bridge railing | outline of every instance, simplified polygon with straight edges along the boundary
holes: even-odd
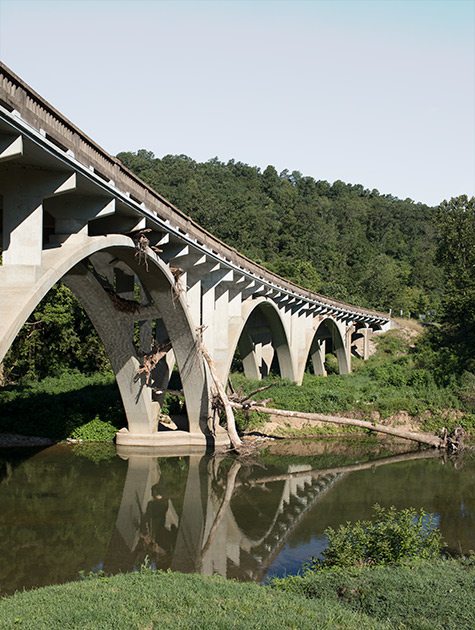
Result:
[[[261,280],[306,300],[359,315],[369,316],[386,321],[390,321],[387,314],[347,304],[310,291],[287,280],[259,265],[215,237],[142,181],[116,158],[110,155],[31,88],[5,65],[0,62],[0,105],[12,113],[17,112],[21,118],[64,153],[73,157],[83,166],[138,204],[175,228],[226,261]]]

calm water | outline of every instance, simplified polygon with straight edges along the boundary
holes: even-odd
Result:
[[[232,578],[261,581],[273,576],[297,572],[312,556],[319,556],[325,545],[324,528],[370,516],[372,505],[414,506],[435,513],[448,547],[463,553],[475,548],[475,458],[468,454],[453,462],[437,457],[421,458],[422,453],[391,457],[378,445],[317,443],[272,443],[267,452],[242,463],[231,457],[197,455],[159,458],[125,450],[58,446],[34,453],[0,453],[0,593],[77,579],[81,571],[127,572],[139,568],[147,556],[154,567],[221,575]]]

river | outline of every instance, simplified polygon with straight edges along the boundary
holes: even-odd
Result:
[[[379,443],[354,441],[272,442],[259,452],[240,460],[230,456],[198,454],[162,457],[147,454],[141,449],[120,449],[98,445],[56,446],[37,451],[0,451],[0,594],[5,595],[21,589],[73,580],[90,572],[116,573],[135,570],[145,563],[157,568],[221,575],[242,580],[265,581],[271,577],[299,572],[305,562],[321,554],[326,544],[324,529],[344,522],[370,517],[373,505],[422,508],[434,514],[450,551],[463,554],[475,548],[475,458],[470,452],[451,460],[429,451],[401,454]]]

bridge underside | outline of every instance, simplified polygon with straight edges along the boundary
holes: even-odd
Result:
[[[331,301],[307,292],[267,272],[209,235],[130,173],[119,163],[101,150],[0,65],[4,75],[0,103],[0,226],[2,254],[0,269],[0,363],[28,317],[55,283],[62,280],[80,301],[102,341],[116,376],[129,426],[117,434],[117,444],[144,446],[163,445],[214,446],[228,443],[227,433],[214,422],[212,404],[215,391],[202,348],[210,355],[220,379],[225,385],[237,347],[247,376],[260,379],[274,369],[294,383],[300,383],[310,356],[316,374],[325,374],[325,353],[335,352],[341,374],[350,372],[352,351],[367,359],[369,335],[374,328],[388,328],[389,320],[382,315]],[[174,366],[179,370],[188,415],[174,431],[160,421],[160,405]]]

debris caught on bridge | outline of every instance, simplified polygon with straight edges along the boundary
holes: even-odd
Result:
[[[152,373],[155,368],[161,359],[172,349],[172,345],[170,341],[167,341],[158,345],[154,342],[151,352],[144,355],[141,365],[137,372],[138,375],[146,374],[145,382],[149,386]]]
[[[264,405],[267,401],[256,402],[248,400],[242,401],[230,400],[231,407],[248,411],[255,411],[271,415],[275,417],[290,418],[296,418],[304,420],[311,424],[329,423],[366,429],[372,431],[381,433],[427,445],[433,448],[446,450],[453,453],[462,449],[464,432],[461,427],[458,427],[448,435],[447,430],[440,436],[427,433],[410,431],[405,429],[388,426],[361,420],[345,418],[343,417],[270,408]]]
[[[150,241],[144,233],[152,231],[148,228],[138,232],[134,237],[135,246],[136,250],[135,256],[137,257],[139,264],[144,263],[146,271],[148,271],[147,249],[150,245]]]
[[[147,250],[150,249],[157,254],[161,253],[163,250],[156,246],[151,244],[149,239],[146,235],[146,233],[152,232],[151,228],[146,228],[136,232],[130,233],[134,241],[136,251],[135,255],[138,259],[139,264],[143,263],[147,272],[148,272],[148,254]]]
[[[174,280],[174,284],[172,285],[173,303],[175,303],[183,292],[185,290],[181,282],[181,277],[185,272],[184,270],[178,267],[170,266],[170,270],[173,276]]]

